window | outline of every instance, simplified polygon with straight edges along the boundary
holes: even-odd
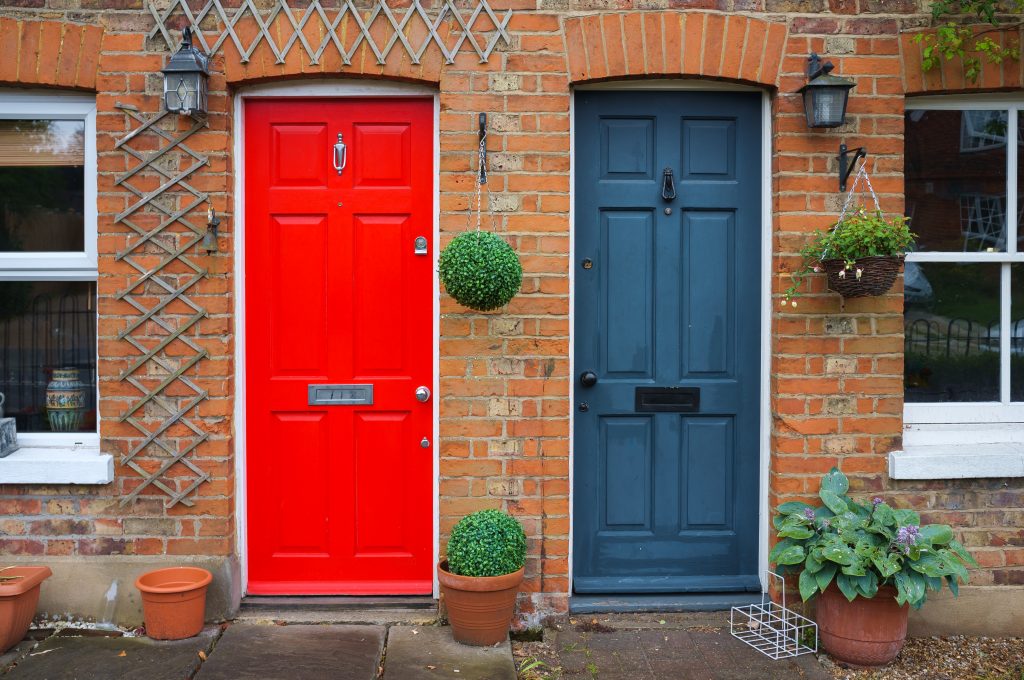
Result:
[[[21,447],[82,445],[97,446],[97,266],[95,98],[78,94],[60,95],[9,90],[0,92],[0,391],[5,395],[4,416],[15,418]]]

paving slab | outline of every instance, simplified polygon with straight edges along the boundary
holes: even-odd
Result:
[[[196,676],[197,680],[374,680],[379,667],[386,631],[383,626],[339,625],[271,625],[233,624],[228,627]]]
[[[21,658],[13,669],[3,676],[4,680],[134,680],[181,680],[192,677],[202,662],[200,651],[208,655],[221,631],[216,625],[204,629],[197,637],[176,641],[155,641],[145,637],[109,637],[92,634],[76,636],[73,631],[66,630],[43,641]]]
[[[424,627],[394,626],[389,629],[384,671],[384,680],[435,680],[442,678],[449,680],[517,680],[509,640],[493,647],[476,647],[463,645],[453,640],[450,627],[430,626]]]

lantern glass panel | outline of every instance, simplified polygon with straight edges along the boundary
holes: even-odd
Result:
[[[809,97],[811,106],[807,108],[809,125],[816,127],[834,127],[842,125],[847,94],[846,88],[818,87],[805,92],[805,107],[807,107]]]

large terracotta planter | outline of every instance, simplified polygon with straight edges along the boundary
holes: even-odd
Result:
[[[515,607],[516,597],[523,578],[524,567],[513,573],[494,577],[472,577],[453,574],[447,571],[447,561],[438,565],[439,580],[454,638],[459,643],[478,646],[491,646],[504,641],[507,637]]]
[[[174,567],[147,572],[136,579],[136,586],[141,592],[146,633],[150,638],[162,640],[184,639],[197,635],[203,628],[207,587],[213,579],[211,573],[204,569],[192,567]]]
[[[0,577],[18,577],[11,580],[0,581],[0,653],[5,652],[23,639],[35,615],[40,595],[40,584],[52,574],[50,568],[43,566],[18,566],[0,570]]]
[[[904,646],[906,636],[909,605],[900,606],[895,600],[896,590],[893,586],[881,586],[874,598],[867,599],[859,596],[850,602],[833,583],[819,597],[817,605],[817,619],[820,639],[823,649],[838,661],[856,666],[875,667],[887,665],[893,661]]]

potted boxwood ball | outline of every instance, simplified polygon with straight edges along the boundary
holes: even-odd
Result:
[[[521,288],[523,270],[517,255],[510,245],[498,235],[484,231],[470,231],[458,235],[443,249],[439,259],[439,274],[447,292],[460,304],[478,311],[488,311],[506,305]]]
[[[439,579],[455,641],[469,645],[486,646],[498,644],[506,639],[514,611],[517,593],[523,577],[526,551],[526,538],[521,523],[504,512],[490,509],[466,515],[453,529],[447,547],[447,559],[438,565]]]
[[[800,595],[805,602],[818,594],[817,619],[822,647],[839,661],[858,666],[883,666],[895,659],[905,643],[909,607],[921,608],[929,590],[940,591],[945,583],[956,596],[960,582],[968,582],[967,565],[978,565],[962,545],[953,539],[953,532],[948,525],[921,525],[920,515],[912,510],[892,508],[880,498],[874,498],[870,505],[858,503],[848,496],[849,480],[835,467],[821,481],[819,495],[823,506],[791,501],[778,506],[779,514],[772,520],[780,540],[769,555],[770,561],[780,566],[781,572],[798,572]]]

